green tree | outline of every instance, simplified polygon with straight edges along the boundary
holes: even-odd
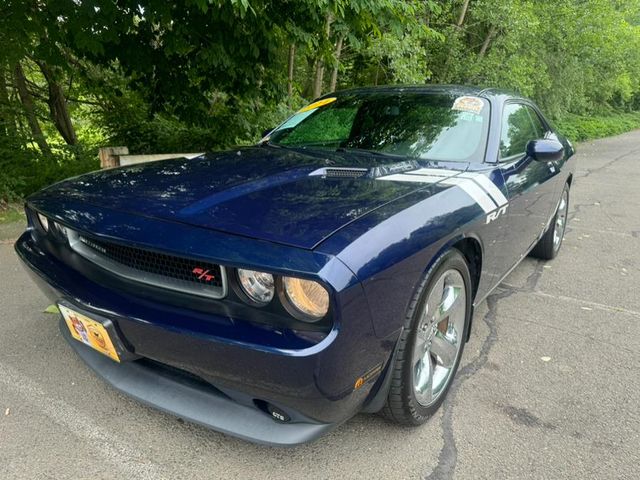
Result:
[[[48,182],[96,166],[96,148],[107,143],[126,145],[134,152],[202,151],[249,143],[312,98],[334,90],[363,85],[403,83],[457,83],[506,88],[531,97],[578,138],[633,127],[640,102],[640,0],[273,0],[4,0],[0,7],[0,194],[7,198],[9,191],[25,194]],[[603,126],[612,115],[619,120],[612,128]],[[598,121],[582,121],[587,114]]]

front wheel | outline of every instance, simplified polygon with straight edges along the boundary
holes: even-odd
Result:
[[[468,265],[464,257],[458,250],[452,249],[441,256],[427,273],[411,304],[399,342],[397,355],[392,374],[391,384],[383,415],[397,423],[409,425],[420,425],[433,415],[442,403],[457,371],[469,328],[471,312],[471,283]]]
[[[562,244],[565,232],[567,221],[567,217],[569,205],[569,186],[567,183],[563,190],[562,195],[557,207],[555,214],[549,227],[533,249],[530,254],[533,257],[545,260],[550,260],[556,257]]]

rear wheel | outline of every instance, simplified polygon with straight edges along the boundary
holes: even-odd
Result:
[[[458,250],[453,249],[442,255],[426,275],[411,304],[399,342],[397,356],[393,371],[390,389],[383,413],[386,417],[398,423],[410,425],[419,425],[425,422],[441,405],[456,373],[467,336],[471,313],[471,280],[466,260]]]
[[[569,202],[569,185],[566,183],[562,195],[555,214],[548,229],[533,249],[530,254],[533,257],[545,260],[550,260],[556,257],[562,244],[566,227]]]

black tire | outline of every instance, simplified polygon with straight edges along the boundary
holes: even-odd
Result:
[[[543,260],[551,260],[555,258],[559,252],[563,241],[567,220],[567,214],[569,206],[569,185],[565,184],[561,197],[553,217],[547,230],[535,246],[530,252],[530,256],[536,258]],[[560,228],[557,223],[560,215],[563,216],[562,226]],[[556,235],[558,235],[559,241],[555,241]],[[564,200],[564,206],[562,206]]]
[[[420,425],[426,422],[438,409],[444,400],[456,374],[468,334],[472,309],[472,296],[471,279],[467,262],[461,252],[455,249],[451,249],[440,256],[426,274],[418,287],[409,307],[402,332],[398,341],[396,360],[393,366],[390,387],[385,405],[382,410],[383,416],[396,423],[404,425]],[[459,272],[464,282],[465,290],[465,297],[464,330],[461,334],[459,350],[446,384],[432,404],[424,406],[418,402],[414,389],[414,373],[413,356],[418,330],[422,321],[422,313],[430,293],[438,279],[452,268]]]

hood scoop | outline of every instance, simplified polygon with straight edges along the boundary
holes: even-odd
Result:
[[[419,169],[420,165],[414,161],[404,161],[395,163],[378,166],[370,168],[344,167],[325,167],[315,170],[308,175],[311,176],[319,176],[329,178],[358,178],[363,177],[376,178],[389,175],[396,174]]]
[[[330,167],[324,167],[314,171],[309,174],[309,176],[319,176],[331,178],[357,178],[365,176],[369,171],[369,169],[363,168],[352,168]]]

